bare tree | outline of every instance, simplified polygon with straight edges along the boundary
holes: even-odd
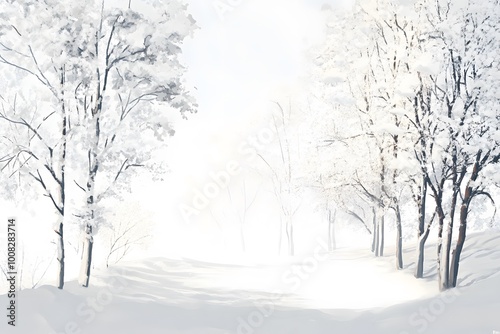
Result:
[[[231,207],[237,216],[238,218],[240,229],[240,237],[242,249],[243,252],[246,252],[245,229],[246,222],[249,209],[250,209],[255,202],[259,191],[256,191],[251,199],[248,198],[248,194],[246,184],[247,183],[243,180],[242,192],[243,200],[242,198],[243,204],[240,210],[234,201],[229,186],[227,189],[228,196],[230,203]]]
[[[293,225],[294,217],[300,207],[300,201],[297,201],[298,193],[300,189],[297,176],[295,174],[295,170],[297,163],[295,154],[299,152],[293,152],[292,137],[289,132],[291,125],[291,105],[289,108],[287,114],[280,104],[276,102],[279,112],[279,118],[273,117],[273,122],[279,146],[279,155],[276,163],[265,157],[261,152],[257,154],[267,167],[270,172],[274,190],[274,194],[279,204],[281,216],[280,221],[282,227],[284,223],[284,229],[287,240],[288,248],[288,254],[293,256],[295,251],[294,238],[294,227]],[[282,229],[280,226],[280,245],[281,243],[281,233]]]
[[[133,247],[145,243],[151,236],[138,222],[128,221],[125,222],[121,221],[116,227],[112,227],[112,233],[109,239],[109,246],[108,253],[106,257],[106,267],[108,267],[111,261],[116,264],[129,254]]]

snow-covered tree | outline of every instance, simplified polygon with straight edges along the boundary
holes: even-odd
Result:
[[[184,68],[179,60],[183,38],[191,34],[195,27],[194,20],[186,12],[186,5],[176,0],[153,2],[143,13],[129,8],[112,7],[104,1],[88,1],[76,4],[68,1],[26,1],[3,5],[2,14],[0,62],[15,69],[20,73],[32,78],[34,89],[50,107],[44,106],[42,120],[58,118],[58,137],[48,144],[45,156],[57,162],[47,164],[48,177],[38,173],[39,168],[29,171],[48,193],[60,214],[64,218],[64,201],[69,185],[65,178],[65,167],[70,167],[74,181],[69,184],[84,191],[83,211],[76,214],[81,218],[85,236],[80,279],[82,286],[88,286],[92,258],[93,236],[101,221],[98,211],[98,203],[110,195],[120,193],[116,187],[135,167],[144,166],[152,157],[154,148],[172,133],[167,112],[171,109],[178,109],[182,115],[193,110],[195,105],[182,83]],[[33,136],[44,142],[37,134],[40,123],[32,123],[27,116],[19,120],[15,118],[4,119],[26,126]],[[51,177],[57,191],[50,190],[44,178]],[[64,244],[62,238],[63,221],[58,230],[62,252]],[[65,162],[71,158],[71,167]],[[62,289],[63,280],[62,276],[59,284]],[[65,259],[61,254],[60,263]]]
[[[397,267],[402,269],[402,232],[401,203],[406,186],[401,180],[407,166],[407,121],[402,111],[408,105],[406,88],[408,51],[400,41],[408,37],[404,35],[405,22],[399,19],[395,5],[388,1],[378,1],[376,5],[371,2],[359,2],[352,13],[333,13],[329,26],[329,38],[317,61],[324,74],[323,81],[332,99],[337,101],[341,111],[332,116],[341,132],[331,136],[330,143],[340,141],[351,149],[344,168],[352,171],[350,175],[344,173],[343,179],[368,201],[375,211],[374,250],[376,255],[383,255],[384,240],[385,217],[391,209],[395,215],[397,237]],[[346,121],[349,126],[342,126]]]
[[[434,216],[426,214],[429,194],[433,197],[438,226],[438,260],[440,289],[455,286],[460,254],[465,240],[468,212],[472,209],[471,200],[478,195],[491,196],[486,189],[495,182],[492,176],[497,167],[498,91],[494,83],[498,76],[498,62],[494,61],[498,46],[498,1],[489,1],[485,4],[470,0],[456,4],[449,1],[419,1],[403,4],[398,1],[379,0],[375,1],[357,1],[352,13],[336,13],[331,22],[326,47],[316,59],[324,74],[322,79],[329,93],[324,98],[337,101],[343,113],[335,113],[334,118],[339,131],[332,135],[330,143],[341,142],[352,151],[347,158],[340,158],[348,161],[344,167],[355,171],[343,175],[346,184],[352,184],[376,209],[378,218],[374,231],[376,245],[383,227],[383,219],[389,208],[394,211],[396,218],[398,268],[402,268],[401,249],[401,208],[412,193],[417,205],[418,218],[417,277],[423,276],[423,251]],[[450,261],[453,228],[458,219],[460,222],[459,236]],[[376,253],[381,254],[380,244],[375,246]]]
[[[27,58],[26,63],[22,65],[15,63],[4,54],[0,54],[0,61],[10,66],[18,69],[17,73],[13,73],[11,79],[15,80],[26,89],[29,95],[15,94],[2,94],[2,109],[0,113],[0,118],[7,130],[3,139],[3,143],[7,148],[6,153],[0,160],[2,164],[2,171],[10,176],[26,176],[36,181],[40,188],[43,195],[49,198],[57,216],[53,227],[57,237],[58,288],[62,289],[64,285],[65,261],[64,232],[64,222],[66,215],[66,197],[68,186],[66,175],[68,131],[68,126],[65,102],[59,98],[61,86],[56,85],[57,89],[52,87],[52,83],[45,79],[40,78],[41,72],[37,73],[37,57],[31,52],[31,58]],[[29,82],[33,76],[41,79],[40,94],[36,94],[35,88],[30,92],[31,86]],[[22,188],[30,191],[30,181],[24,178],[18,183],[23,185]],[[49,90],[49,102],[45,94]],[[10,50],[4,50],[7,54]],[[30,69],[34,64],[35,68]]]
[[[439,225],[440,242],[438,266],[439,272],[440,290],[456,286],[461,252],[465,242],[468,212],[473,209],[472,200],[479,195],[491,197],[487,191],[488,187],[492,185],[491,172],[497,169],[497,163],[499,159],[498,138],[499,121],[498,117],[499,93],[496,83],[500,66],[494,59],[500,44],[500,30],[498,23],[500,3],[496,1],[479,2],[472,0],[456,4],[438,1],[434,7],[429,7],[428,18],[432,27],[425,36],[425,44],[429,53],[433,53],[440,70],[436,73],[429,74],[426,79],[431,90],[431,111],[433,136],[428,136],[430,154],[426,158],[426,163],[422,164],[424,174],[435,198],[442,198],[450,202],[446,205],[436,202]],[[457,219],[459,223],[459,232],[457,241],[452,253],[452,234]],[[428,171],[436,165],[441,166],[439,173],[434,171],[430,176]],[[449,194],[443,197],[443,191]]]

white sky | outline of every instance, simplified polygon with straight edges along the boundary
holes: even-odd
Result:
[[[272,87],[285,81],[294,81],[301,70],[302,50],[307,42],[318,38],[321,30],[319,20],[315,20],[312,8],[303,4],[303,0],[240,0],[241,4],[223,13],[216,9],[216,4],[224,1],[191,0],[189,8],[201,28],[196,34],[194,39],[186,44],[184,51],[190,68],[190,78],[198,88],[200,109],[213,116],[218,112],[237,112],[227,106],[242,107],[241,99],[254,99],[265,96]]]
[[[320,10],[322,4],[329,2],[335,6],[350,0],[188,0],[190,10],[200,27],[193,40],[185,44],[184,53],[190,69],[189,79],[197,86],[201,111],[215,119],[216,113],[239,113],[244,100],[253,100],[267,96],[270,90],[282,84],[296,81],[303,69],[303,51],[321,39],[323,25]],[[224,12],[217,10],[217,4],[230,3],[240,3]]]
[[[301,76],[306,75],[306,60],[303,52],[322,39],[323,24],[320,8],[323,3],[330,3],[334,8],[350,0],[188,0],[189,10],[197,21],[199,28],[193,38],[184,43],[184,57],[189,69],[187,77],[190,83],[197,88],[195,93],[199,106],[198,114],[190,117],[190,121],[178,123],[172,145],[179,150],[171,161],[183,170],[191,165],[190,161],[185,161],[187,156],[186,151],[193,142],[200,152],[211,150],[218,141],[221,145],[231,137],[230,132],[246,132],[248,122],[263,122],[267,124],[270,101],[294,89],[302,81]],[[216,8],[216,3],[232,3],[241,3],[222,14]],[[205,147],[202,143],[209,143]]]

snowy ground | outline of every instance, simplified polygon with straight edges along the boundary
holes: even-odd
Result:
[[[7,317],[1,316],[0,333],[52,334],[71,333],[167,334],[171,333],[196,334],[250,333],[261,334],[302,333],[306,334],[357,333],[391,334],[416,333],[492,334],[500,330],[500,233],[472,234],[467,241],[460,273],[460,288],[444,293],[438,293],[435,278],[434,244],[427,247],[427,278],[420,280],[413,279],[413,248],[408,247],[405,256],[407,267],[402,271],[395,271],[393,256],[376,259],[365,249],[350,250],[340,249],[331,254],[325,254],[320,244],[308,256],[285,260],[269,259],[264,262],[247,261],[243,264],[214,263],[192,260],[155,258],[127,264],[96,272],[90,288],[84,289],[69,281],[62,292],[51,286],[43,286],[34,290],[23,290],[18,297],[17,328],[7,327]],[[1,295],[0,302],[3,310],[7,304],[7,295]]]

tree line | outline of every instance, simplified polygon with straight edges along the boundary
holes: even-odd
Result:
[[[367,225],[368,217],[372,216],[373,236],[372,249],[377,256],[383,255],[385,219],[389,213],[393,215],[396,227],[396,261],[398,270],[403,268],[402,238],[402,209],[410,210],[417,219],[410,225],[418,231],[415,277],[422,278],[424,274],[424,247],[433,224],[438,226],[437,262],[439,287],[442,291],[456,286],[461,254],[465,244],[470,212],[477,209],[483,198],[494,203],[493,193],[499,186],[498,172],[500,131],[500,98],[498,84],[500,66],[496,55],[500,47],[499,2],[494,0],[453,2],[444,0],[413,1],[407,4],[390,0],[356,1],[352,11],[342,12],[329,11],[327,41],[315,54],[316,71],[311,93],[316,103],[318,117],[329,124],[321,130],[316,145],[322,147],[318,159],[326,157],[330,165],[320,170],[315,180],[322,179],[324,193],[346,212]],[[453,233],[458,226],[458,236],[454,242]]]

